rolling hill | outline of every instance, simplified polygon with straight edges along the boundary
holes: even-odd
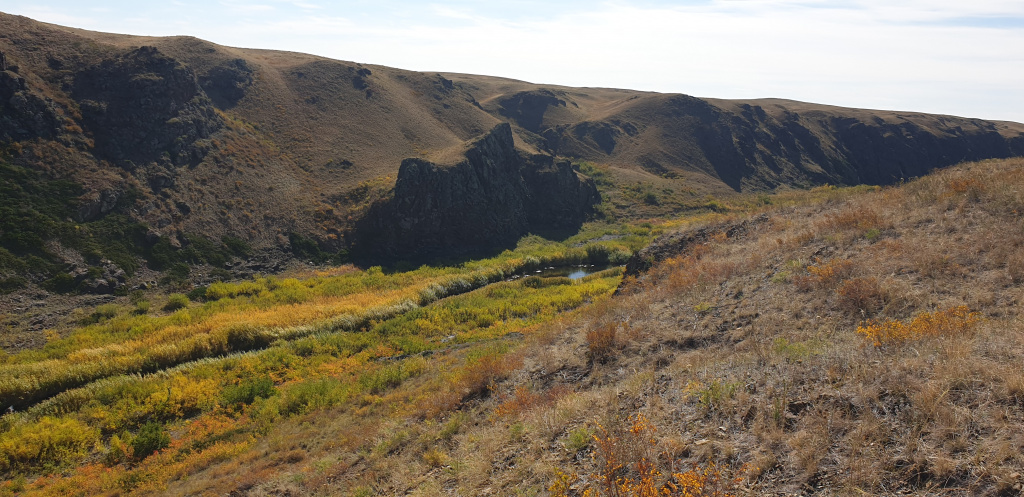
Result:
[[[0,50],[3,54],[0,137],[10,164],[80,186],[69,207],[77,222],[90,222],[118,212],[145,226],[135,246],[163,239],[176,249],[202,236],[217,243],[225,236],[237,237],[257,249],[312,247],[305,252],[334,254],[358,244],[357,221],[394,187],[402,161],[410,157],[452,163],[450,150],[460,150],[504,122],[511,125],[516,147],[526,155],[539,154],[600,165],[621,188],[631,186],[652,195],[650,202],[678,212],[698,204],[705,195],[727,196],[731,192],[826,184],[888,184],[958,162],[1024,154],[1024,125],[918,113],[849,109],[782,100],[730,101],[614,89],[558,87],[484,76],[416,72],[295,53],[225,47],[190,37],[157,38],[92,32],[37,22],[23,17],[0,15]]]

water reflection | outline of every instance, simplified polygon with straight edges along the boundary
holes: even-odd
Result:
[[[583,265],[579,266],[549,267],[534,271],[533,273],[528,273],[525,275],[534,275],[544,277],[567,277],[573,280],[579,280],[589,275],[615,267],[614,265]]]

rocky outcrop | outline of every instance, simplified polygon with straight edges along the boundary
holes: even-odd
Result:
[[[974,119],[934,116],[913,115],[902,118],[857,118],[822,112],[805,115],[791,111],[773,115],[756,105],[741,105],[739,113],[725,112],[713,107],[705,112],[705,124],[694,129],[695,142],[717,176],[738,191],[749,188],[771,188],[786,184],[891,184],[962,162],[1024,155],[1024,137],[1006,138],[998,131],[996,123]]]
[[[536,90],[538,91],[520,92],[499,100],[499,114],[514,121],[521,127],[537,134],[541,131],[545,113],[549,107],[554,106],[566,107],[566,101],[554,92],[547,90]]]
[[[79,222],[86,222],[96,220],[113,211],[118,205],[122,192],[114,189],[105,189],[100,192],[96,192],[83,198],[81,204],[78,208],[75,214],[75,219]]]
[[[585,220],[593,205],[601,200],[593,181],[588,178],[583,179],[572,167],[570,161],[560,160],[556,161],[549,156],[535,155],[522,166],[521,173],[529,194],[529,201],[526,207],[528,223],[531,228],[537,230],[555,230],[580,227]]]
[[[653,95],[600,120],[571,123],[547,122],[545,114],[530,113],[542,122],[529,124],[545,141],[546,150],[554,154],[605,163],[636,165],[662,176],[695,169],[717,178],[737,191],[770,189],[781,185],[846,184],[890,184],[962,162],[1024,155],[1024,135],[996,122],[960,117],[836,108],[783,101],[752,101],[739,103],[706,100],[685,95]],[[548,109],[537,104],[523,109]]]
[[[0,143],[38,138],[50,139],[55,137],[61,129],[61,121],[53,103],[32,91],[26,83],[26,79],[18,74],[18,66],[9,62],[6,55],[0,51]]]
[[[95,139],[95,155],[130,169],[153,162],[178,166],[198,164],[205,154],[205,149],[196,143],[224,125],[210,100],[203,91],[193,71],[174,59],[166,56],[153,47],[141,47],[114,59],[109,59],[96,66],[80,72],[75,78],[73,94],[81,108],[83,126]]]
[[[213,67],[198,78],[200,84],[210,98],[219,108],[226,109],[233,107],[244,97],[247,90],[253,83],[254,69],[243,59],[233,59],[225,63]]]
[[[440,165],[418,158],[407,159],[402,162],[392,196],[372,207],[357,228],[355,252],[361,256],[414,259],[467,254],[509,246],[530,230],[579,227],[591,206],[600,200],[593,182],[575,172],[567,162],[556,163],[547,156],[525,158],[515,149],[511,127],[505,122],[469,146],[463,160],[451,165]]]

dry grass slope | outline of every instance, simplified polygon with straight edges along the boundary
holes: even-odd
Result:
[[[719,238],[658,266],[621,296],[546,327],[515,353],[522,361],[491,384],[489,397],[468,399],[437,420],[395,419],[391,434],[378,439],[388,450],[364,452],[324,490],[282,480],[253,489],[251,495],[270,495],[272,487],[309,495],[349,490],[354,495],[585,495],[645,495],[677,489],[698,476],[714,478],[715,485],[695,486],[690,495],[723,495],[730,492],[775,495],[952,494],[1015,495],[1020,492],[1024,462],[1024,373],[1019,366],[1024,350],[1018,308],[1022,293],[1019,265],[1024,249],[1024,232],[1018,215],[1024,208],[1024,160],[968,164],[895,188],[846,191],[826,188],[810,193],[812,204],[793,196],[777,196],[768,221],[742,239]],[[879,345],[856,331],[860,327],[896,322],[925,331]],[[452,436],[432,435],[448,423],[460,425]]]
[[[1020,264],[1024,257],[1024,160],[968,163],[898,187],[848,190],[828,188],[776,197],[756,214],[768,217],[742,237],[714,236],[629,282],[621,295],[523,329],[524,337],[454,349],[365,376],[360,392],[347,400],[305,405],[301,413],[276,420],[256,441],[205,449],[193,456],[181,451],[175,431],[170,450],[150,457],[151,463],[116,474],[135,493],[269,495],[890,495],[1019,495],[1024,467],[1024,386]],[[232,418],[215,412],[187,429],[199,433]],[[35,483],[56,491],[90,473],[84,469],[76,478]],[[242,420],[267,414],[243,409]],[[901,331],[872,335],[870,329]],[[285,401],[298,394],[288,388]]]

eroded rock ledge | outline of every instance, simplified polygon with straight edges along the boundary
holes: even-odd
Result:
[[[462,159],[451,165],[443,165],[417,158],[404,159],[400,167],[393,195],[371,207],[358,226],[354,252],[363,257],[419,260],[428,258],[457,256],[510,247],[523,235],[529,232],[579,229],[592,207],[601,200],[593,181],[575,171],[568,162],[556,162],[550,157],[541,155],[526,157],[515,149],[511,125],[502,123],[468,146]]]

